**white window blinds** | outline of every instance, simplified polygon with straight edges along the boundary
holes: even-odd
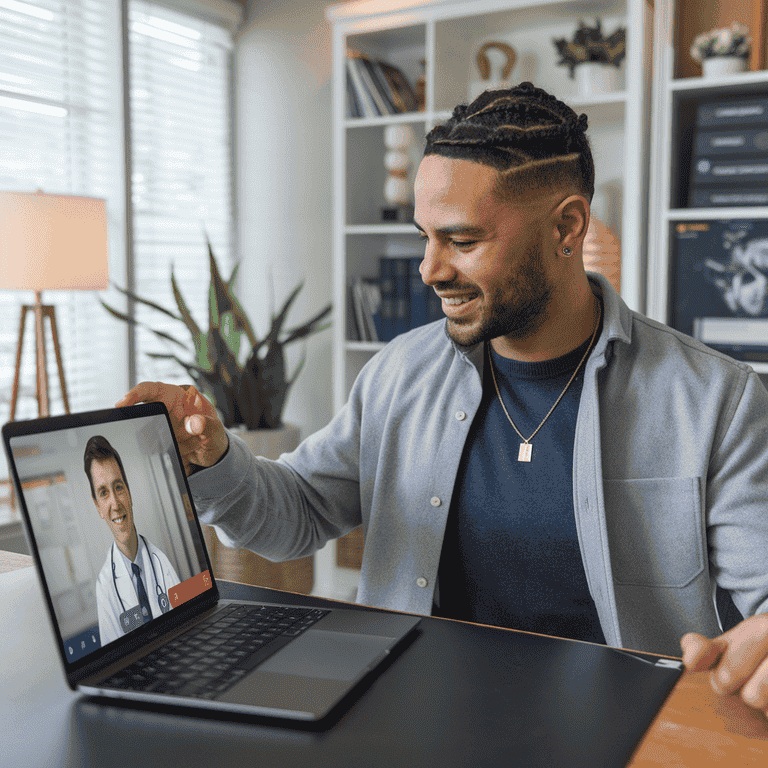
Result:
[[[121,267],[124,197],[120,87],[119,0],[0,0],[0,189],[95,196],[107,199],[112,274]],[[55,304],[71,408],[80,410],[104,405],[104,387],[114,369],[116,329],[96,300],[96,293],[71,291],[43,293],[43,302]],[[0,291],[0,422],[8,419],[17,337],[20,304],[33,302],[32,294]],[[17,418],[37,416],[34,373],[34,340],[28,317],[21,387]],[[51,413],[63,412],[53,353],[49,350],[49,379],[51,383]],[[4,460],[0,459],[0,476],[5,474]]]
[[[227,278],[232,268],[233,196],[231,149],[231,65],[233,40],[230,29],[189,14],[167,8],[167,3],[129,0],[130,108],[133,223],[133,284],[136,294],[177,312],[170,285],[171,267],[190,310],[200,326],[207,327],[209,269],[205,235],[210,238],[220,269]],[[147,353],[179,352],[143,328],[136,333],[136,379],[190,382],[190,375],[173,363],[148,357]],[[137,305],[136,318],[187,343],[190,338],[184,326],[151,309]],[[193,355],[180,352],[180,358],[191,360]]]

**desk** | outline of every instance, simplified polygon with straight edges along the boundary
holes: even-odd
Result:
[[[157,743],[157,759],[140,760],[138,764],[173,762],[173,749],[190,743],[195,747],[194,765],[220,765],[205,736],[210,729],[219,738],[226,738],[250,755],[249,765],[277,766],[274,749],[281,739],[293,748],[321,743],[329,734],[305,728],[275,727],[262,723],[246,724],[134,710],[121,707],[100,707],[70,692],[63,680],[57,657],[41,662],[35,670],[25,670],[23,706],[6,712],[0,702],[0,738],[3,744],[19,744],[27,732],[32,740],[14,766],[61,766],[104,765],[112,745],[129,743],[135,728],[148,728]],[[628,764],[632,768],[672,768],[676,766],[768,766],[768,721],[733,697],[719,698],[710,689],[707,673],[684,673]],[[23,568],[32,562],[28,557],[0,553],[0,571]],[[386,729],[382,728],[379,760],[389,754],[391,764],[406,764],[398,758],[398,745],[386,740]],[[307,596],[263,591],[262,599],[276,599],[282,602],[308,602]],[[28,649],[20,648],[2,663],[29,668]],[[464,765],[483,765],[481,754],[464,755]],[[33,574],[25,570],[3,577],[29,581]],[[412,718],[419,721],[418,691],[414,691]],[[235,595],[241,586],[224,583],[221,590]],[[269,734],[269,748],[259,751],[260,737]],[[12,684],[3,693],[11,699],[20,693]],[[353,704],[348,717],[361,716],[362,708]],[[375,724],[365,723],[370,737],[376,735]],[[445,724],[446,731],[457,726],[447,718]],[[430,764],[427,752],[419,764]],[[156,738],[158,728],[163,728],[163,739]],[[7,632],[9,623],[5,616],[3,633]],[[47,711],[39,711],[41,698]]]

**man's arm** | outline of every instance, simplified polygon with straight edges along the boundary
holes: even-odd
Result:
[[[254,456],[243,442],[224,429],[211,404],[192,387],[184,388],[158,383],[143,383],[131,390],[117,405],[128,405],[142,401],[161,400],[168,408],[189,477],[189,482],[202,523],[215,526],[222,541],[231,546],[248,548],[272,560],[294,559],[314,552],[329,540],[342,535],[361,523],[359,480],[359,422],[360,400],[353,389],[349,402],[327,427],[305,440],[297,450],[276,462]]]
[[[730,630],[711,640],[696,633],[688,633],[681,640],[684,664],[692,671],[711,670],[712,686],[716,692],[726,694],[739,693],[746,703],[768,714],[768,452],[764,436],[768,433],[768,394],[756,374],[750,373],[719,445],[714,452],[707,488],[707,517],[710,558],[717,584],[730,592],[734,602],[746,619]]]

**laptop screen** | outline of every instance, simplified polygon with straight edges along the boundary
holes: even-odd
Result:
[[[25,429],[6,440],[22,494],[40,566],[58,627],[66,661],[70,663],[84,660],[88,655],[155,620],[213,587],[202,540],[169,423],[162,406],[154,405],[28,422],[40,429]]]

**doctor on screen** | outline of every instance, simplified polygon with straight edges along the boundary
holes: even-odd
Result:
[[[119,454],[104,437],[96,435],[88,440],[84,455],[84,469],[88,478],[94,503],[101,518],[107,523],[114,538],[97,580],[96,590],[99,632],[102,646],[171,609],[167,591],[180,582],[178,576],[166,555],[137,531],[134,523],[131,494]]]

